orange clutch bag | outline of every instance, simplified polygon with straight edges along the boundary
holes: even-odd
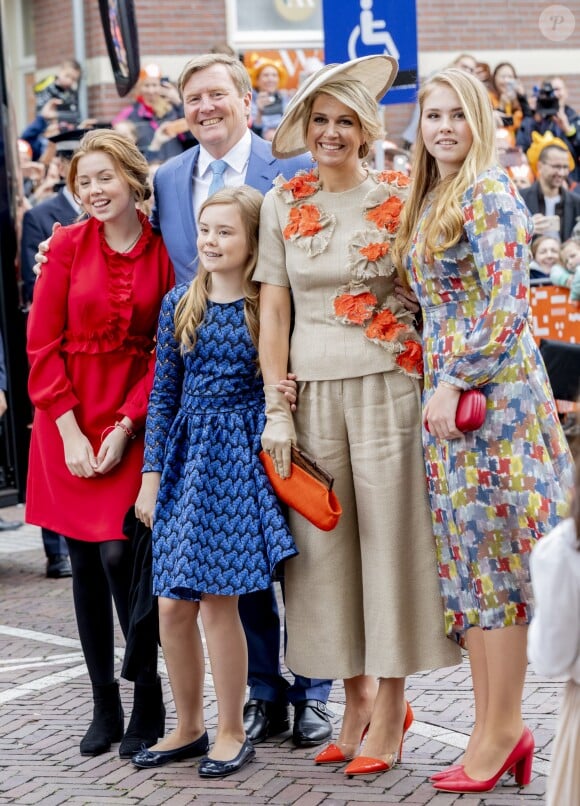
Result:
[[[315,460],[306,453],[293,446],[291,454],[291,476],[283,480],[275,471],[272,458],[262,450],[259,456],[274,490],[278,498],[296,511],[318,528],[324,531],[330,531],[335,528],[342,513],[342,509],[337,497],[332,489],[334,480],[331,474],[317,464]]]

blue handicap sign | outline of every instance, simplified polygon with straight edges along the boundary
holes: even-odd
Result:
[[[410,103],[416,100],[418,75],[416,5],[414,0],[342,0],[323,0],[323,22],[325,42],[325,63],[343,62],[366,55],[385,54],[395,57],[399,64],[399,72],[392,87],[381,102],[385,104]]]

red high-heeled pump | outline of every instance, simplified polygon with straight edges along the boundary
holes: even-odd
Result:
[[[342,763],[351,760],[352,756],[346,757],[340,748],[336,743],[331,743],[314,758],[314,763],[317,764]],[[363,730],[360,740],[359,745],[362,744],[371,724],[367,724]]]
[[[517,743],[497,773],[489,779],[482,781],[473,779],[465,773],[464,767],[455,773],[433,782],[434,788],[440,791],[459,793],[486,792],[493,790],[502,775],[513,767],[514,769],[516,783],[521,786],[529,784],[532,772],[534,745],[534,739],[530,730],[526,727]]]
[[[387,771],[396,765],[394,764],[402,760],[402,748],[405,735],[412,723],[414,718],[412,709],[409,703],[406,701],[406,711],[398,753],[391,753],[392,759],[390,763],[381,759],[364,756],[355,757],[347,766],[343,773],[349,777],[356,775],[371,774]]]
[[[460,770],[464,766],[461,764],[454,764],[442,770],[431,775],[429,779],[432,782],[443,779],[450,775],[454,774]]]

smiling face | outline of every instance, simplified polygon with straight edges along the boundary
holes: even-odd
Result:
[[[562,261],[566,269],[573,271],[580,266],[580,242],[574,241],[570,241],[562,246],[561,255]]]
[[[317,162],[321,171],[328,169],[357,172],[360,166],[359,150],[365,141],[359,118],[353,110],[332,96],[322,93],[313,102],[306,135],[306,143],[313,157]]]
[[[139,95],[143,98],[144,102],[150,106],[153,106],[159,97],[161,89],[161,85],[159,77],[153,76],[148,76],[139,82]]]
[[[278,89],[279,83],[279,74],[276,68],[272,66],[266,66],[260,71],[257,82],[257,87],[258,91],[266,92],[273,94]]]
[[[94,151],[83,156],[79,159],[76,180],[76,190],[83,207],[88,214],[105,223],[121,223],[125,220],[130,222],[135,214],[135,198],[127,180],[109,155],[99,151]]]
[[[218,159],[224,156],[242,137],[246,131],[251,102],[251,91],[241,97],[226,65],[218,63],[193,73],[183,87],[184,114],[190,130],[195,137],[214,158]]]
[[[535,261],[541,268],[548,272],[559,260],[560,244],[556,239],[550,238],[544,238],[537,246],[535,253]]]
[[[238,274],[241,281],[250,257],[250,252],[246,228],[243,223],[239,209],[235,204],[216,204],[209,205],[202,210],[199,222],[197,244],[199,259],[205,269],[211,273],[218,273],[233,275]]]
[[[469,152],[473,142],[473,135],[467,122],[457,94],[450,87],[440,83],[434,83],[433,87],[428,93],[424,101],[421,117],[421,131],[426,150],[436,161],[441,178],[458,172]]]
[[[516,76],[512,67],[508,65],[504,65],[499,68],[495,74],[494,82],[497,90],[500,94],[509,92],[515,84],[516,80]]]

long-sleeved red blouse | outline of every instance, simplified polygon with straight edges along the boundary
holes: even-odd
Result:
[[[143,233],[130,253],[117,253],[106,244],[102,224],[93,218],[58,230],[52,238],[48,258],[35,287],[34,301],[28,319],[29,392],[35,411],[31,440],[27,488],[26,521],[54,530],[69,537],[92,542],[123,538],[122,525],[125,513],[134,502],[140,486],[143,449],[143,428],[154,369],[154,340],[162,297],[174,284],[173,269],[160,235],[155,234],[145,216],[140,215]],[[72,476],[65,463],[63,443],[54,420],[71,409],[97,455],[103,430],[125,415],[132,420],[138,437],[129,442],[121,462],[107,474],[88,479]]]

